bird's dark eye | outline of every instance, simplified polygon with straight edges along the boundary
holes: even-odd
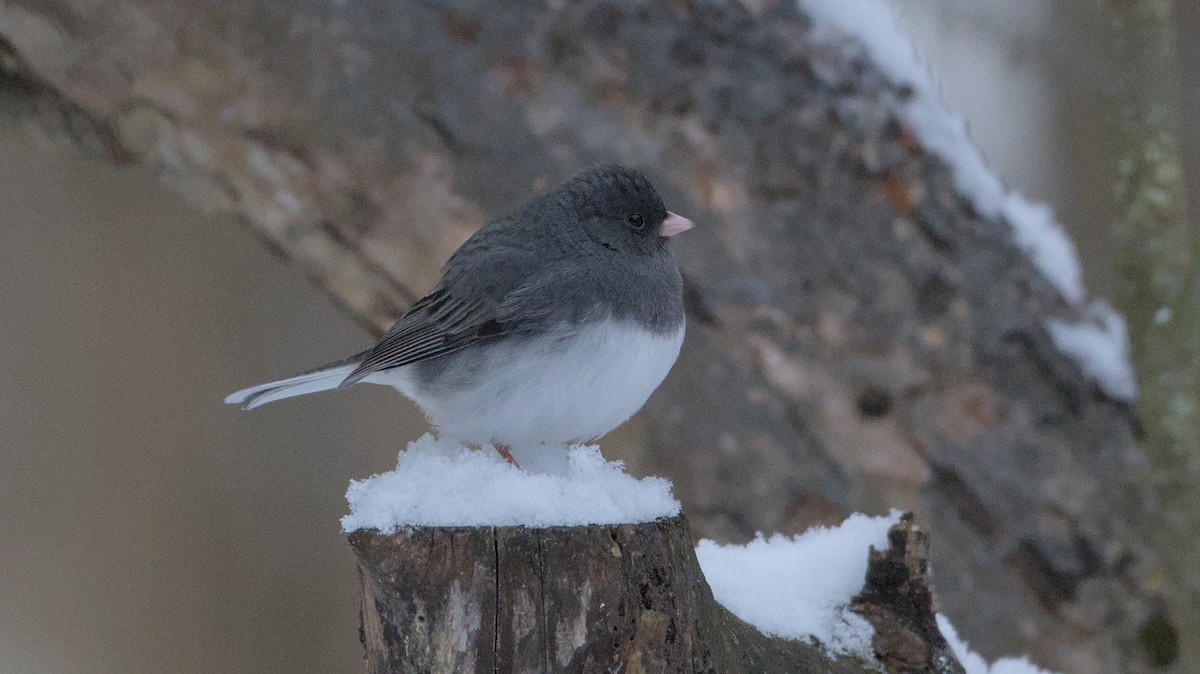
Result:
[[[645,220],[640,213],[633,213],[627,216],[627,221],[634,230],[640,231],[645,228]]]

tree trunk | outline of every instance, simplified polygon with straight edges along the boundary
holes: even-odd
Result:
[[[1164,574],[1174,590],[1169,597],[1176,620],[1185,627],[1181,635],[1184,648],[1194,660],[1200,649],[1200,548],[1194,544],[1200,536],[1200,238],[1188,219],[1180,125],[1182,97],[1174,10],[1172,0],[1114,0],[1111,21],[1119,100],[1114,125],[1118,156],[1115,178],[1115,216],[1112,227],[1118,246],[1118,307],[1127,317],[1141,392],[1139,410],[1145,421],[1145,442],[1152,468],[1151,480],[1162,517],[1153,539],[1160,549],[1179,551],[1164,560]],[[1168,663],[1178,656],[1180,641],[1172,630],[1154,630],[1144,639],[1154,660]]]
[[[1073,672],[1148,671],[1145,627],[1175,628],[1154,579],[1161,559],[1147,542],[1157,524],[1134,414],[1126,404],[1106,397],[1072,360],[1053,348],[1045,320],[1080,316],[1015,247],[1008,223],[983,216],[958,192],[948,166],[923,148],[893,111],[908,92],[887,80],[858,50],[813,27],[794,2],[608,2],[601,0],[504,3],[297,0],[89,2],[8,0],[0,11],[0,114],[33,135],[63,141],[114,163],[146,165],[203,208],[232,214],[378,332],[436,280],[439,265],[474,228],[593,161],[620,161],[641,168],[660,186],[670,207],[700,223],[676,248],[688,282],[689,334],[677,367],[640,418],[646,441],[636,464],[670,478],[701,533],[718,539],[745,539],[758,530],[792,532],[860,510],[913,509],[938,532],[933,551],[943,608],[984,655],[1027,652],[1043,666]]]
[[[698,564],[686,519],[682,516],[641,524],[533,529],[521,527],[420,528],[389,535],[360,530],[349,537],[359,561],[362,605],[362,635],[369,673],[431,673],[554,672],[573,673],[621,671],[630,673],[759,672],[835,674],[877,671],[876,667],[857,657],[833,658],[809,643],[765,636],[715,602]],[[859,608],[876,627],[876,646],[888,672],[962,673],[934,623],[930,594],[900,592],[900,587],[925,587],[924,548],[908,519],[892,528],[893,550],[872,554],[868,585]]]

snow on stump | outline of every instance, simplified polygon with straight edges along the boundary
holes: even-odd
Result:
[[[342,521],[358,560],[361,585],[361,632],[368,672],[628,672],[807,672],[834,673],[892,671],[962,672],[935,629],[924,653],[938,653],[922,669],[908,653],[921,650],[904,640],[905,656],[889,660],[887,653],[855,653],[805,639],[774,637],[738,617],[715,599],[700,565],[689,527],[663,479],[638,480],[623,473],[620,464],[604,462],[595,448],[572,448],[565,471],[554,475],[522,473],[488,453],[470,451],[426,436],[401,454],[397,470],[352,484],[348,495],[352,512]],[[927,593],[896,591],[895,582],[924,587],[922,577],[895,573],[888,565],[895,556],[873,555],[866,576],[879,582],[862,590],[861,601],[867,621],[899,615],[922,626],[935,624]],[[926,546],[919,544],[900,552],[905,571],[924,573]],[[912,520],[905,518],[891,528],[892,541],[912,541]],[[732,565],[715,562],[736,585],[736,559]],[[882,667],[880,663],[903,662],[905,668]],[[886,604],[893,596],[903,600],[895,608]]]

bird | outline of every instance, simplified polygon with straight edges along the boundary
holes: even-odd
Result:
[[[364,383],[391,386],[415,402],[438,433],[475,446],[492,446],[507,461],[519,467],[511,449],[569,445],[596,440],[632,417],[664,380],[679,355],[686,328],[682,275],[667,242],[693,226],[693,221],[667,210],[657,189],[637,170],[614,164],[590,168],[477,230],[449,258],[435,287],[408,310],[372,348],[294,376],[246,388],[229,395],[224,402],[250,409],[286,398]]]

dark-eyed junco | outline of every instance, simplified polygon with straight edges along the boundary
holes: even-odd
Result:
[[[658,192],[642,175],[628,168],[611,165],[588,170],[513,212],[482,227],[451,256],[436,287],[410,309],[372,349],[306,373],[238,391],[225,400],[249,409],[280,399],[365,382],[392,386],[416,402],[437,429],[466,443],[493,444],[511,461],[504,446],[525,447],[586,441],[604,435],[634,414],[663,380],[679,354],[685,328],[681,274],[666,244],[668,238],[693,227],[690,220],[667,211]]]

